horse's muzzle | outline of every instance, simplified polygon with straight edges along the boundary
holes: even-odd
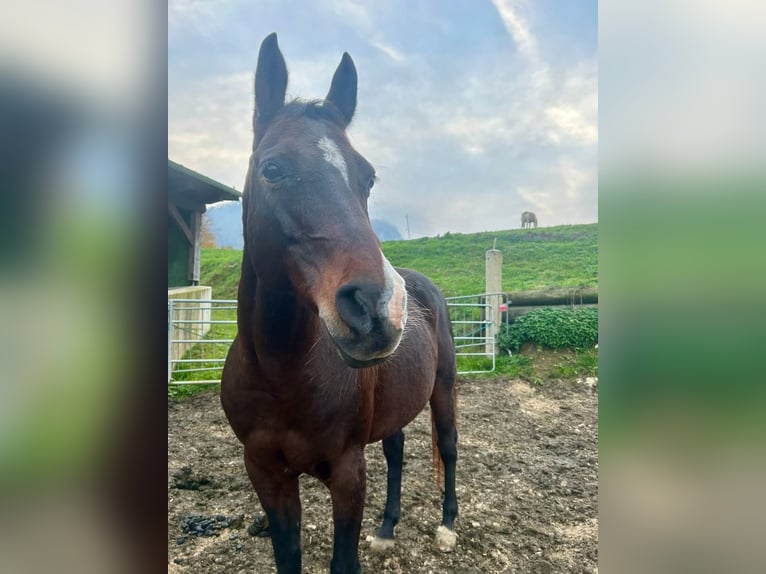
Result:
[[[382,289],[373,283],[353,282],[342,286],[336,293],[336,307],[340,317],[353,334],[359,337],[366,337],[372,332],[376,322],[380,324],[381,320],[378,306],[383,294]]]
[[[395,351],[401,339],[406,319],[406,296],[403,279],[396,273],[399,283],[395,282],[393,277],[387,276],[385,286],[361,280],[349,282],[338,289],[334,298],[338,317],[342,323],[342,329],[329,329],[341,356],[348,365],[355,368],[370,366],[385,359]]]

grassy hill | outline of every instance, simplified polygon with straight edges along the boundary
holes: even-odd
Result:
[[[202,248],[200,256],[200,285],[212,286],[212,298],[217,299],[237,299],[237,286],[240,276],[242,251],[229,248]]]
[[[447,296],[467,295],[484,292],[485,254],[497,238],[496,248],[503,252],[503,292],[561,287],[598,286],[598,235],[597,224],[552,227],[528,230],[512,230],[466,234],[446,234],[441,237],[383,243],[383,251],[394,265],[416,269],[430,277]]]
[[[382,249],[394,266],[408,267],[419,271],[430,277],[446,296],[468,295],[484,292],[484,267],[485,251],[491,249],[496,238],[497,248],[503,252],[503,291],[513,291],[565,287],[589,287],[598,285],[598,224],[585,224],[550,227],[528,230],[519,229],[471,234],[449,233],[439,237],[383,242]],[[240,271],[241,251],[230,249],[201,249],[201,284],[213,286],[213,298],[236,298],[236,287]]]

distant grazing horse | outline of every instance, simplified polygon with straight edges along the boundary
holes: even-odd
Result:
[[[531,228],[533,224],[536,229],[537,225],[537,216],[532,212],[526,211],[521,214],[521,224],[522,228]]]
[[[268,518],[277,570],[280,574],[301,572],[301,509],[298,478],[303,472],[317,478],[330,489],[335,529],[331,573],[361,572],[358,549],[366,490],[365,446],[381,439],[388,467],[386,503],[383,520],[371,547],[376,550],[392,546],[399,517],[404,435],[402,430],[430,401],[434,433],[434,461],[438,450],[443,465],[444,491],[442,522],[436,533],[436,546],[447,552],[455,547],[457,433],[455,425],[455,351],[446,301],[430,280],[415,271],[394,268],[384,256],[368,218],[367,200],[376,176],[373,168],[351,145],[345,132],[356,108],[357,74],[352,58],[344,52],[324,101],[285,101],[287,70],[274,33],[261,44],[255,79],[254,143],[243,196],[244,248],[238,294],[238,334],[226,359],[221,388],[221,402],[235,434],[243,444],[246,469]]]

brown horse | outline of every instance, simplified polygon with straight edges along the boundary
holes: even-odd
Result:
[[[436,535],[436,545],[445,552],[455,547],[454,521],[457,514],[455,478],[457,432],[455,425],[455,352],[447,306],[439,290],[424,276],[412,270],[394,269],[384,256],[369,221],[367,201],[376,176],[373,168],[351,145],[345,132],[356,108],[357,74],[352,59],[345,52],[334,75],[328,95],[323,101],[285,103],[287,70],[274,33],[261,44],[255,79],[254,143],[243,198],[244,249],[238,295],[238,335],[229,352],[222,377],[221,401],[233,430],[243,444],[246,470],[268,517],[277,569],[281,573],[297,573],[301,570],[299,475],[306,473],[320,479],[331,491],[334,527],[332,573],[360,572],[358,548],[366,489],[365,446],[381,439],[388,467],[385,514],[372,547],[377,550],[393,545],[394,529],[399,520],[404,435],[402,430],[430,401],[435,445],[444,467],[443,518]]]

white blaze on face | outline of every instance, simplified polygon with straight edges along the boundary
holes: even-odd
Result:
[[[381,300],[381,305],[387,307],[386,312],[381,315],[387,315],[389,320],[397,330],[403,330],[407,320],[407,294],[404,280],[397,272],[386,258],[381,252],[383,262],[385,282],[385,290]]]
[[[319,149],[323,152],[323,156],[325,160],[339,171],[347,187],[349,187],[349,183],[347,165],[339,147],[333,140],[326,136],[324,136],[319,140],[318,145]]]

